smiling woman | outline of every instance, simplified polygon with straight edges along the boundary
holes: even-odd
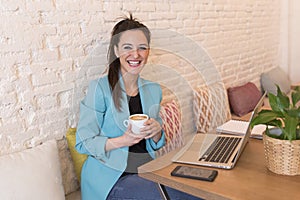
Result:
[[[130,14],[130,17],[121,21],[115,25],[113,29],[108,52],[108,58],[109,66],[108,77],[110,86],[114,94],[112,94],[115,106],[120,110],[120,100],[121,88],[119,84],[120,72],[124,81],[126,92],[129,96],[135,96],[137,93],[137,84],[136,80],[143,67],[146,63],[148,58],[150,45],[151,35],[150,30],[144,25],[136,20]]]
[[[140,73],[147,62],[150,48],[150,32],[147,27],[134,19],[130,16],[116,24],[113,30],[108,53],[109,68],[108,75],[91,82],[86,96],[80,105],[80,116],[76,136],[76,148],[79,153],[89,155],[83,165],[81,175],[81,191],[83,200],[104,199],[160,199],[160,194],[158,189],[156,183],[149,181],[137,176],[137,168],[155,158],[155,152],[165,145],[165,134],[162,128],[162,120],[159,115],[162,96],[162,91],[159,84],[146,80],[140,77]],[[145,114],[150,117],[144,123],[139,134],[132,133],[132,128],[130,124],[126,127],[123,122],[128,119],[129,116],[134,114]],[[166,188],[169,194],[172,199],[199,199],[171,188]]]

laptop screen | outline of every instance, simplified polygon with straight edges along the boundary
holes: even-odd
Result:
[[[238,159],[245,146],[248,141],[251,134],[252,129],[251,128],[250,123],[254,117],[255,116],[256,116],[263,104],[264,100],[265,97],[267,93],[265,92],[260,99],[254,109],[251,114],[251,116],[249,120],[248,127],[244,138],[243,139],[241,147],[239,150],[235,159]]]

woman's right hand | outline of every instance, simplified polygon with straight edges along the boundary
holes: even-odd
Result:
[[[121,137],[123,137],[124,144],[126,144],[123,146],[131,146],[141,141],[147,134],[134,134],[131,129],[131,125],[130,123],[126,131]]]
[[[129,124],[126,131],[122,136],[114,138],[109,138],[106,143],[105,150],[107,151],[111,151],[111,150],[123,147],[128,146],[128,147],[138,143],[139,142],[147,136],[147,134],[134,134],[131,129],[131,124]]]

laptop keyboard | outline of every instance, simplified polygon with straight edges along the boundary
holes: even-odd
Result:
[[[222,137],[220,136],[216,138],[216,139],[199,160],[202,161],[213,162],[224,163],[228,162],[229,159],[232,154],[239,143],[241,139],[242,138],[232,137]]]

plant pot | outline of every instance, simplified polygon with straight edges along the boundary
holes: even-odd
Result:
[[[300,140],[288,141],[290,140],[283,140],[277,139],[270,137],[264,133],[263,134],[263,139],[265,155],[266,163],[268,169],[273,172],[277,174],[288,175],[300,175]],[[278,131],[276,127],[274,131]]]

